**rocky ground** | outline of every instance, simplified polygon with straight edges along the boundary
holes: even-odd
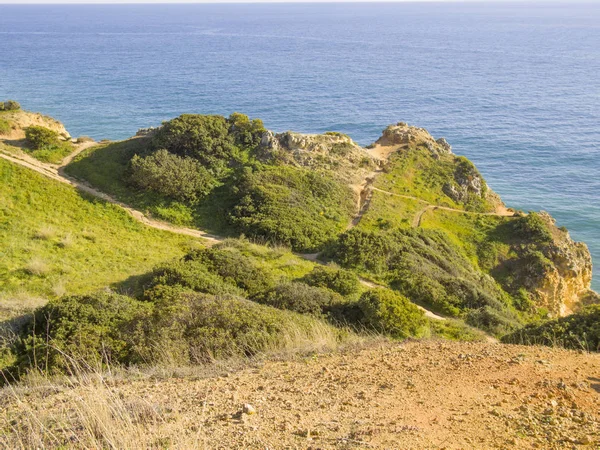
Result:
[[[488,343],[459,343],[422,341],[397,344],[385,342],[337,353],[278,361],[256,362],[239,370],[223,367],[208,375],[162,376],[110,377],[100,389],[92,383],[68,387],[4,390],[0,396],[5,409],[0,419],[0,443],[38,444],[46,438],[47,445],[70,444],[91,445],[86,433],[96,435],[94,443],[104,442],[106,447],[241,448],[273,449],[368,448],[438,449],[447,448],[600,448],[600,355],[545,348],[513,346]],[[26,429],[31,422],[38,432]],[[2,428],[9,437],[2,441]]]

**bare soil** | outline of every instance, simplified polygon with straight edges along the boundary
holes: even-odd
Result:
[[[220,374],[203,377],[121,379],[110,382],[110,391],[125,403],[144,409],[147,419],[140,422],[145,438],[159,440],[174,448],[299,449],[357,448],[416,449],[600,448],[600,355],[555,349],[483,343],[463,343],[420,341],[403,343],[378,343],[362,348],[289,360],[254,363],[239,371],[220,369]],[[26,406],[43,421],[73,415],[79,398],[85,397],[85,387],[59,389],[49,394],[43,390],[31,391],[18,403],[5,389],[3,401],[6,417]],[[244,404],[250,406],[253,414],[244,413]],[[52,431],[60,436],[60,429]]]

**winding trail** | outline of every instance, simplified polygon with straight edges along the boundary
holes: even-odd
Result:
[[[372,190],[392,196],[414,200],[427,205],[415,214],[411,223],[414,228],[419,227],[421,224],[422,218],[425,213],[430,210],[441,210],[465,214],[485,216],[513,217],[515,216],[515,212],[504,207],[500,207],[494,212],[482,212],[468,211],[444,206],[432,204],[420,198],[412,196],[393,193],[375,187],[371,187]]]
[[[10,155],[0,151],[0,158],[29,169],[51,179],[71,186],[81,191],[122,208],[136,220],[149,227],[174,233],[204,239],[208,245],[214,245],[222,241],[226,238],[194,229],[176,226],[150,218],[139,211],[117,200],[113,197],[92,187],[85,183],[66,174],[64,168],[79,154],[85,150],[96,145],[96,142],[86,142],[78,147],[58,165],[46,164],[26,154],[16,155]],[[376,190],[392,195],[420,200],[414,197],[399,195],[380,190],[371,186],[374,178],[366,181],[363,189],[364,195],[361,209],[355,219],[351,222],[350,228],[356,226],[368,208],[370,198],[369,191]],[[415,304],[430,319],[445,321],[446,318],[438,315],[422,306]],[[318,258],[318,253],[310,254],[294,253],[299,257],[322,265]],[[359,277],[360,284],[372,288],[381,288],[386,287]]]
[[[10,155],[0,152],[0,157],[11,162],[32,170],[56,181],[72,186],[81,191],[115,205],[119,206],[132,216],[136,220],[150,227],[183,235],[205,239],[209,245],[213,245],[225,239],[202,231],[183,227],[174,226],[148,217],[141,212],[92,187],[87,184],[65,174],[64,167],[78,154],[84,150],[96,144],[94,143],[86,143],[79,148],[59,165],[55,165],[45,164],[27,155]]]

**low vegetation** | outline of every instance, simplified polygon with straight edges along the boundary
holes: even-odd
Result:
[[[20,298],[26,296],[51,298],[65,293],[83,293],[121,282],[132,276],[145,272],[161,261],[182,255],[191,243],[190,238],[148,228],[137,222],[120,208],[80,193],[68,186],[48,179],[30,170],[22,168],[0,159],[0,246],[2,253],[0,260],[0,294]]]
[[[526,345],[535,345],[558,346],[572,349],[599,352],[600,348],[600,305],[593,305],[584,308],[580,311],[565,317],[539,323],[530,324],[502,338],[502,342],[507,343]]]
[[[59,135],[57,132],[41,126],[33,125],[25,128],[25,132],[27,147],[33,157],[43,162],[58,164],[73,151],[73,147],[71,143],[60,139]]]
[[[161,219],[184,225],[192,225],[224,235],[245,235],[268,242],[290,246],[297,251],[316,251],[333,239],[346,227],[354,211],[354,196],[350,189],[324,171],[317,172],[276,162],[264,163],[257,156],[257,147],[265,130],[261,121],[235,112],[228,118],[218,116],[184,115],[167,122],[150,138],[142,138],[98,147],[82,155],[66,169],[69,174],[86,180],[101,189],[134,206],[147,211]]]
[[[13,100],[8,100],[6,101],[0,101],[0,112],[5,111],[17,111],[21,109],[21,107],[19,103]]]
[[[401,228],[387,231],[366,231],[354,229],[344,233],[336,243],[332,245],[328,251],[328,256],[345,268],[356,270],[394,288],[414,302],[421,304],[447,315],[466,318],[468,322],[496,334],[503,334],[518,327],[520,320],[509,295],[505,293],[491,277],[487,277],[477,270],[460,249],[453,245],[445,233],[438,231],[408,228]]]
[[[12,130],[12,123],[9,121],[5,119],[0,118],[0,136],[4,135],[8,135]]]

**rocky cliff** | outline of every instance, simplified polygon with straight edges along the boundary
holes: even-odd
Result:
[[[534,287],[534,291],[537,297],[536,303],[546,307],[554,315],[559,315],[563,316],[570,313],[579,308],[582,304],[594,302],[594,298],[598,295],[590,289],[592,277],[592,259],[588,248],[585,243],[573,241],[566,229],[557,228],[554,220],[546,211],[539,214],[546,223],[552,235],[552,242],[544,250],[544,254],[553,264],[547,268]]]
[[[62,123],[51,117],[37,113],[21,110],[13,111],[3,112],[0,117],[10,123],[12,130],[10,133],[2,136],[3,139],[10,140],[20,140],[25,138],[25,133],[24,129],[30,126],[41,126],[54,131],[64,138],[70,138],[70,135]]]
[[[511,285],[506,283],[505,288],[514,294],[523,286],[536,307],[546,308],[553,316],[569,314],[583,304],[599,302],[599,295],[590,290],[592,274],[592,262],[590,252],[584,243],[574,242],[566,229],[557,227],[553,218],[546,212],[539,214],[549,233],[549,241],[542,246],[531,242],[527,238],[514,240],[514,236],[506,236],[506,242],[510,245],[514,264],[503,265],[502,256],[498,262],[502,268],[495,272],[508,271],[501,278],[518,280]],[[450,144],[443,138],[435,139],[427,130],[400,122],[385,129],[380,137],[369,149],[374,155],[388,161],[396,154],[425,153],[425,158],[412,157],[412,168],[396,175],[421,178],[420,184],[425,178],[430,180],[426,188],[431,191],[441,188],[443,194],[457,204],[467,209],[474,204],[473,198],[483,205],[481,211],[491,211],[499,216],[504,216],[505,224],[524,216],[520,213],[516,213],[506,208],[500,197],[488,187],[484,179],[473,164],[466,158],[454,155]],[[543,263],[537,260],[531,261],[531,254],[542,252]]]

